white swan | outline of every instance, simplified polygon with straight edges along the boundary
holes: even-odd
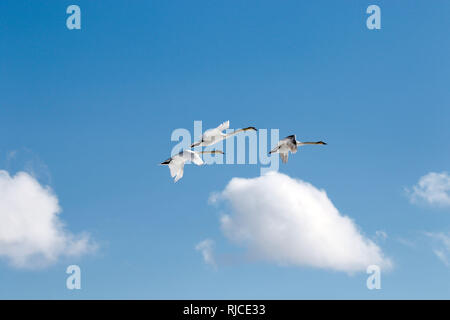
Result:
[[[214,144],[231,136],[243,131],[252,130],[256,131],[258,130],[254,127],[249,127],[242,129],[235,130],[234,132],[228,133],[223,133],[223,131],[229,128],[229,121],[225,121],[216,128],[210,129],[204,132],[202,136],[200,141],[192,144],[191,148],[199,146],[208,146]]]
[[[219,154],[224,154],[221,150],[203,151],[198,152],[189,150],[184,150],[179,153],[173,156],[160,164],[163,165],[168,165],[170,170],[171,177],[174,177],[174,182],[176,182],[183,177],[184,170],[184,166],[186,161],[190,161],[195,164],[199,166],[204,164],[204,163],[199,154],[209,153],[214,154],[218,153]]]
[[[296,136],[295,135],[291,135],[279,141],[278,145],[274,149],[269,152],[269,154],[275,153],[279,153],[283,163],[287,163],[288,159],[289,151],[293,154],[297,152],[298,146],[301,146],[311,144],[321,145],[325,145],[328,144],[322,141],[314,142],[301,142],[296,140]]]

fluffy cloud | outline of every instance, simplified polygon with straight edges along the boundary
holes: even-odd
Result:
[[[42,187],[37,180],[27,173],[21,172],[12,177],[5,171],[0,170],[0,258],[6,258],[14,267],[27,268],[43,267],[55,262],[62,256],[77,256],[96,249],[94,245],[86,234],[74,235],[67,231],[58,216],[61,211],[57,198],[49,187]]]
[[[233,178],[222,192],[214,195],[213,201],[219,201],[224,200],[230,204],[231,214],[223,215],[221,219],[221,227],[227,238],[236,243],[247,248],[251,256],[282,265],[309,266],[347,272],[365,271],[368,265],[375,264],[385,269],[389,269],[392,265],[390,260],[384,257],[381,249],[373,242],[362,235],[353,221],[348,217],[341,215],[328,198],[325,191],[317,189],[312,185],[280,173],[271,172],[263,176],[251,179]]]
[[[214,241],[210,239],[205,239],[196,245],[195,249],[201,252],[205,263],[212,266],[216,269],[216,264],[213,252]]]
[[[431,205],[444,206],[450,206],[450,177],[447,172],[438,173],[432,172],[420,178],[418,183],[409,190],[410,199],[414,203],[421,201],[425,201],[427,203]]]

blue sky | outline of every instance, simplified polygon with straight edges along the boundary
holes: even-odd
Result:
[[[437,245],[426,233],[450,233],[450,207],[411,202],[405,188],[411,188],[427,173],[450,171],[449,160],[450,44],[448,40],[450,4],[446,1],[393,1],[284,1],[278,4],[273,1],[132,1],[1,1],[0,8],[0,168],[13,176],[20,171],[30,171],[42,185],[50,185],[62,208],[60,218],[74,235],[87,231],[98,246],[97,252],[74,258],[63,258],[44,268],[17,268],[0,258],[0,298],[154,298],[256,298],[267,299],[350,298],[372,299],[389,298],[450,298],[450,268],[433,253]],[[325,140],[329,146],[304,149],[279,168],[281,172],[325,190],[338,212],[351,218],[366,238],[374,239],[376,231],[383,230],[389,236],[384,240],[374,240],[395,265],[389,273],[382,273],[382,290],[367,290],[365,271],[354,274],[312,267],[284,266],[269,262],[243,262],[219,266],[216,270],[205,264],[195,245],[206,238],[214,239],[216,255],[238,254],[246,249],[230,241],[220,229],[221,210],[207,202],[212,193],[222,191],[233,177],[256,178],[260,173],[260,165],[187,166],[184,178],[174,185],[167,168],[156,165],[170,156],[172,130],[179,128],[193,129],[193,120],[202,120],[205,129],[230,119],[232,129],[248,126],[280,130],[280,137],[295,133],[303,140]],[[67,290],[65,268],[72,263],[82,267],[82,290]],[[381,6],[382,30],[366,29],[366,7],[372,3]],[[71,4],[81,6],[82,30],[66,29],[66,8]]]

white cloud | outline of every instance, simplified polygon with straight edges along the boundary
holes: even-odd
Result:
[[[0,170],[0,258],[4,258],[9,261],[11,265],[21,268],[33,268],[46,266],[57,261],[62,256],[78,256],[91,251],[96,248],[87,234],[74,235],[67,231],[59,218],[61,210],[56,196],[49,187],[42,187],[37,180],[27,173],[21,172],[12,177],[6,171]]]
[[[446,234],[441,232],[437,233],[426,232],[425,235],[433,239],[437,242],[439,247],[433,250],[435,254],[446,266],[450,267],[450,233]]]
[[[347,272],[366,271],[367,266],[374,264],[388,270],[392,265],[391,261],[384,257],[381,249],[373,242],[362,235],[355,224],[349,217],[341,215],[328,198],[325,191],[317,189],[312,185],[280,173],[271,172],[263,176],[251,179],[233,178],[226,187],[219,195],[218,200],[225,200],[231,204],[231,214],[223,215],[221,219],[222,230],[228,239],[247,248],[249,254],[257,258],[283,265],[309,266]]]
[[[213,240],[209,239],[205,239],[196,245],[195,249],[201,252],[205,263],[212,266],[216,269],[216,264],[213,252],[214,242]]]
[[[420,201],[424,201],[430,205],[445,206],[450,206],[450,176],[445,172],[439,173],[431,172],[420,178],[418,183],[412,187],[412,190],[408,190],[409,192],[410,198],[413,203],[416,203]]]

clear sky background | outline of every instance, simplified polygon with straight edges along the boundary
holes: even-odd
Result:
[[[450,268],[434,252],[446,248],[425,233],[450,234],[450,207],[413,203],[405,189],[413,187],[427,173],[449,171],[450,67],[450,1],[75,1],[0,1],[0,168],[12,176],[20,171],[31,172],[42,185],[50,185],[62,209],[60,217],[72,234],[88,232],[98,246],[97,252],[75,258],[61,258],[45,268],[17,268],[0,256],[0,298],[146,298],[150,299],[211,298],[301,299],[316,298],[368,299],[413,298],[450,298]],[[226,238],[220,228],[220,210],[207,202],[212,193],[223,190],[233,177],[254,178],[260,174],[260,165],[186,166],[184,178],[174,185],[167,168],[156,165],[170,156],[172,131],[177,128],[193,129],[193,120],[202,120],[205,129],[230,119],[232,129],[250,126],[279,129],[281,137],[296,133],[301,140],[325,140],[329,146],[303,149],[279,167],[281,172],[325,190],[339,212],[352,218],[366,238],[372,239],[394,263],[394,269],[382,275],[382,290],[367,290],[365,271],[353,274],[314,267],[286,266],[260,261],[243,261],[221,264],[215,269],[205,263],[195,245],[206,238],[215,240],[214,252],[218,257],[246,251]],[[66,290],[66,266],[77,263],[82,269],[82,290]],[[381,6],[382,30],[366,29],[366,9],[371,3]],[[71,4],[81,6],[82,30],[66,29],[66,7]],[[383,240],[375,234],[382,229],[388,236]]]

